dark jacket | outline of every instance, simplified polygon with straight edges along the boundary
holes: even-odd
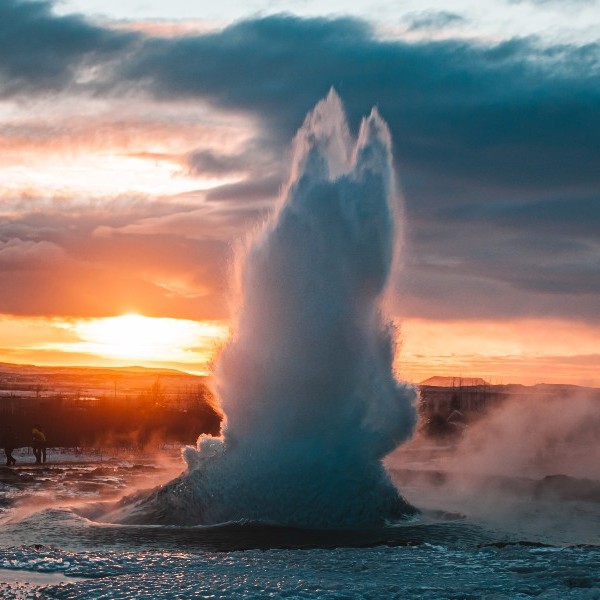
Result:
[[[8,450],[13,450],[17,445],[16,437],[15,433],[11,430],[5,430],[1,436],[1,447]]]

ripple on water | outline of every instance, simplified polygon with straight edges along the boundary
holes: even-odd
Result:
[[[0,565],[35,571],[58,571],[67,576],[88,578],[44,587],[44,597],[66,599],[106,598],[119,599],[149,597],[165,599],[192,597],[233,598],[295,597],[332,598],[401,598],[405,599],[476,598],[600,598],[600,555],[595,548],[546,548],[511,545],[464,550],[425,543],[419,546],[399,546],[395,547],[249,550],[228,552],[191,551],[67,552],[54,548],[20,548],[0,552]]]

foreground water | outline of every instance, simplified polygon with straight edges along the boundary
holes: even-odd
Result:
[[[520,480],[490,480],[469,498],[463,488],[452,487],[446,476],[416,463],[390,473],[410,500],[425,509],[420,517],[378,529],[342,531],[309,531],[242,523],[208,527],[133,526],[100,524],[91,519],[97,503],[170,478],[180,467],[178,459],[157,461],[135,457],[106,461],[66,462],[69,457],[58,456],[58,462],[42,467],[26,465],[0,470],[0,597],[15,598],[286,598],[600,598],[600,504],[595,496],[567,499],[540,494],[539,482]]]

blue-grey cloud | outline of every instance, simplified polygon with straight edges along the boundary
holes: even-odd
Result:
[[[232,154],[223,154],[210,149],[202,148],[187,154],[184,158],[184,163],[192,174],[203,176],[210,175],[216,176],[244,174],[249,177],[261,179],[280,177],[284,162],[278,143],[273,144],[269,137],[264,138],[258,137],[245,145],[240,151]]]
[[[600,182],[597,147],[600,130],[600,45],[544,47],[526,38],[493,45],[453,40],[430,42],[380,41],[366,23],[349,19],[303,19],[280,16],[238,23],[217,33],[174,39],[147,39],[139,52],[123,64],[122,79],[138,81],[159,97],[204,97],[223,107],[255,112],[279,139],[288,140],[315,99],[325,94],[332,84],[339,90],[354,123],[375,102],[392,126],[398,160],[406,169],[435,172],[446,177],[517,188],[530,186],[550,188]]]
[[[562,240],[566,235],[571,241],[585,239],[591,240],[600,238],[598,227],[600,220],[600,189],[597,194],[578,196],[545,197],[543,201],[524,198],[519,202],[507,200],[490,203],[471,203],[443,208],[438,212],[439,217],[447,223],[455,223],[467,220],[477,226],[489,223],[511,230],[523,232],[535,232],[551,240]]]
[[[29,92],[59,90],[73,83],[80,69],[86,66],[98,66],[99,62],[109,59],[132,44],[138,36],[128,32],[120,32],[94,25],[79,16],[57,16],[52,13],[52,2],[45,0],[1,0],[0,5],[0,96]]]
[[[276,198],[281,187],[281,180],[278,178],[269,178],[262,180],[245,181],[237,183],[222,185],[212,189],[207,192],[206,196],[208,200],[223,200],[236,201],[246,203],[249,201],[273,200]]]
[[[244,156],[239,154],[231,155],[220,154],[208,149],[203,149],[192,153],[187,158],[187,162],[192,172],[196,174],[205,175],[221,175],[238,172],[245,170],[247,163]]]

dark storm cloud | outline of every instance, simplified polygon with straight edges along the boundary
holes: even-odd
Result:
[[[210,150],[200,150],[193,153],[188,157],[187,162],[192,173],[202,175],[222,175],[230,173],[234,173],[245,170],[247,163],[243,155],[228,155],[220,154]]]
[[[559,239],[567,235],[572,239],[600,239],[599,227],[600,221],[600,189],[597,194],[580,197],[574,195],[570,197],[564,196],[557,198],[548,197],[542,202],[524,198],[521,202],[502,202],[459,205],[439,210],[438,215],[445,223],[457,223],[467,220],[480,227],[485,223],[491,223],[504,228],[526,232],[534,231],[550,240]]]
[[[534,293],[529,289],[515,287],[494,277],[492,272],[483,277],[476,274],[463,275],[445,267],[425,267],[421,265],[418,269],[410,269],[405,276],[401,299],[396,308],[400,314],[435,319],[475,319],[559,318],[580,320],[600,324],[597,295],[565,292],[560,294]]]
[[[233,154],[225,154],[202,148],[188,154],[184,161],[188,168],[190,173],[201,176],[211,176],[238,175],[242,173],[252,178],[262,179],[280,177],[282,170],[286,153],[278,152],[278,148],[273,148],[273,142],[269,139],[259,137],[246,144],[242,150]]]
[[[141,51],[123,65],[122,78],[139,81],[160,97],[204,97],[221,106],[250,111],[261,117],[274,136],[284,142],[293,134],[307,111],[333,84],[344,99],[353,124],[375,103],[390,124],[396,147],[396,156],[405,169],[506,187],[547,187],[600,184],[597,140],[600,134],[600,45],[544,47],[524,38],[494,45],[454,40],[420,42],[380,41],[365,22],[348,19],[303,19],[281,16],[237,23],[217,33],[174,39],[147,39]]]
[[[5,95],[31,91],[59,90],[70,84],[80,68],[87,65],[97,66],[99,60],[104,60],[123,50],[137,38],[135,34],[119,32],[93,25],[79,16],[56,17],[52,12],[52,2],[45,0],[1,0],[0,5],[0,95]]]
[[[478,279],[484,290],[499,285],[502,291],[497,290],[486,299],[487,310],[497,311],[510,305],[515,315],[529,309],[532,302],[545,307],[545,311],[555,316],[577,314],[589,320],[599,321],[600,315],[596,308],[600,291],[600,245],[598,241],[598,220],[585,222],[584,213],[570,220],[567,208],[558,208],[554,214],[545,215],[542,201],[534,210],[531,206],[508,208],[496,214],[465,209],[448,216],[449,210],[442,211],[446,216],[431,216],[421,217],[409,226],[410,277],[419,282],[419,291],[415,288],[418,297],[425,289],[424,279],[437,280],[433,287],[438,288],[440,279],[447,283],[454,279],[456,286],[463,287],[462,281]],[[444,295],[434,295],[440,315],[453,311],[449,288]],[[459,309],[470,315],[469,302],[460,302]],[[473,291],[472,301],[476,296],[472,283],[463,289],[466,295]],[[533,296],[528,302],[523,302],[523,291]],[[580,296],[581,304],[573,301]]]

